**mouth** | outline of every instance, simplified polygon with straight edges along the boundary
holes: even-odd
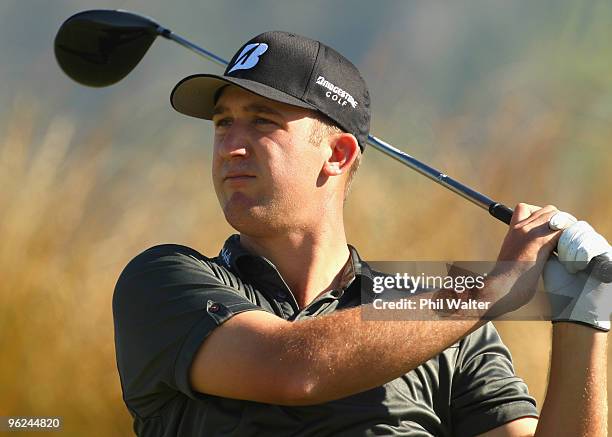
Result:
[[[223,178],[224,182],[243,182],[255,179],[255,176],[253,175],[241,173],[238,173],[234,174],[229,174],[227,175]]]
[[[224,179],[241,178],[254,178],[255,176],[251,174],[245,173],[229,173],[224,176]]]

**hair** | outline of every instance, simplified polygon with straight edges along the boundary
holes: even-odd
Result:
[[[332,120],[327,116],[319,112],[315,112],[315,120],[310,135],[310,143],[319,146],[325,138],[331,135],[342,133],[346,133],[346,131],[340,127]],[[361,161],[361,148],[359,147],[356,157],[349,170],[344,193],[344,199],[348,197],[352,183]]]

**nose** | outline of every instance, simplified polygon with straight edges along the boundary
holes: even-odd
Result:
[[[226,159],[241,157],[245,157],[249,154],[250,145],[247,129],[248,128],[238,121],[234,121],[231,125],[226,127],[221,135],[216,136],[216,147],[220,156]]]

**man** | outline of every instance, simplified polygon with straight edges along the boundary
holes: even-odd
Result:
[[[229,237],[219,256],[210,259],[185,246],[161,245],[146,250],[131,261],[118,279],[113,301],[118,366],[126,405],[134,418],[134,429],[139,436],[372,435],[451,436],[606,435],[606,326],[595,311],[573,310],[554,325],[553,355],[549,389],[540,417],[524,383],[515,376],[509,353],[483,312],[441,316],[433,311],[427,321],[365,322],[361,315],[361,288],[367,288],[372,274],[355,249],[347,244],[343,224],[343,205],[352,176],[366,144],[370,121],[368,89],[356,68],[340,54],[321,43],[285,32],[268,32],[251,39],[234,55],[223,76],[197,74],[177,83],[170,100],[177,111],[213,121],[215,128],[212,175],[216,192],[226,219],[240,234]],[[518,204],[498,259],[516,261],[511,270],[491,276],[480,294],[495,303],[511,301],[514,307],[525,303],[562,232],[550,230],[549,222],[558,210]],[[577,299],[576,287],[567,285],[574,277],[563,270],[549,274]],[[593,308],[585,304],[571,308]]]

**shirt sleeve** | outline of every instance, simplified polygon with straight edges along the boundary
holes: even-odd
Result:
[[[461,341],[452,388],[451,411],[453,423],[453,436],[475,436],[522,417],[538,417],[535,400],[529,393],[526,384],[515,374],[510,353],[492,323],[488,323]]]
[[[151,248],[134,258],[122,272],[116,285],[113,297],[113,309],[117,362],[125,402],[132,413],[144,417],[150,416],[179,392],[195,399],[204,396],[192,390],[189,381],[189,369],[194,356],[204,339],[218,326],[236,314],[251,310],[264,310],[239,293],[240,287],[230,287],[220,278],[227,278],[229,273],[220,274],[219,268],[193,249],[177,245],[163,245]]]

